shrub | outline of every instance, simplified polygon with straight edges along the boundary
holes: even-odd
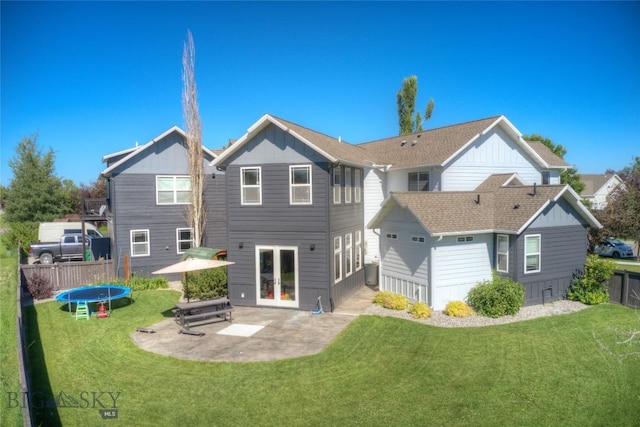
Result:
[[[183,281],[183,289],[186,297],[190,299],[198,299],[202,300],[222,297],[228,295],[227,278],[227,269],[225,267],[211,269],[193,272],[185,273]]]
[[[585,304],[594,305],[609,301],[609,293],[605,283],[608,278],[612,275],[617,263],[613,261],[601,258],[599,256],[591,254],[587,258],[585,265],[584,271],[575,274],[572,284],[567,294],[568,299],[576,301],[580,301]]]
[[[474,310],[467,304],[463,301],[452,301],[447,304],[445,308],[444,313],[449,316],[462,318],[475,315]]]
[[[372,302],[376,305],[382,306],[384,305],[384,301],[389,297],[394,295],[393,293],[386,291],[380,291],[375,294]]]
[[[524,303],[525,294],[523,285],[515,282],[512,279],[503,277],[494,272],[492,280],[483,281],[470,290],[467,299],[468,303],[474,308],[476,312],[483,316],[495,318],[506,315],[516,315]]]
[[[42,299],[51,298],[53,295],[53,285],[48,277],[40,273],[34,273],[31,278],[27,280],[27,289],[31,295],[35,299]]]
[[[409,312],[414,318],[419,319],[423,319],[430,318],[432,314],[431,308],[423,302],[417,302],[410,307]]]
[[[409,300],[405,297],[401,295],[396,294],[392,294],[385,299],[383,305],[384,308],[395,310],[403,310],[407,308],[409,304]]]
[[[168,282],[166,278],[161,276],[155,277],[145,277],[132,275],[128,283],[122,278],[119,278],[102,281],[99,283],[109,283],[116,284],[129,287],[134,291],[151,290],[160,289],[164,289],[168,288]]]
[[[34,222],[30,222],[14,223],[16,222],[7,224],[9,227],[5,229],[5,232],[0,234],[1,244],[7,249],[17,248],[19,243],[22,243],[20,256],[25,260],[28,256],[29,243],[37,241],[38,231],[38,223]]]

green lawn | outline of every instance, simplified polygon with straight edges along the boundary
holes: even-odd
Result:
[[[210,363],[179,360],[142,351],[128,337],[135,327],[150,325],[168,316],[178,298],[177,291],[135,291],[135,303],[117,308],[109,320],[76,321],[54,301],[27,308],[29,352],[36,425],[57,426],[112,425],[137,426],[204,425],[234,426],[345,425],[380,426],[504,426],[637,426],[640,418],[640,343],[617,344],[632,330],[640,330],[640,319],[634,310],[616,305],[595,306],[577,313],[493,327],[452,329],[431,327],[400,319],[360,316],[321,355],[275,362],[245,363]],[[15,294],[7,284],[13,266],[2,263],[2,329],[1,366],[3,391],[1,426],[21,425],[20,410],[9,407],[5,393],[18,390],[15,356],[15,325],[11,324]],[[63,394],[73,407],[46,408],[47,399]],[[112,408],[115,397],[118,419],[104,420],[98,410]]]
[[[108,420],[111,424],[143,426],[174,425],[329,425],[403,425],[497,425],[540,426],[637,425],[640,415],[640,356],[622,356],[638,350],[638,344],[616,345],[616,332],[640,327],[640,320],[632,309],[614,305],[597,306],[573,314],[493,327],[453,329],[435,328],[400,319],[360,316],[321,355],[275,362],[249,363],[208,363],[178,360],[139,350],[128,337],[135,327],[153,324],[172,308],[179,294],[169,291],[146,291],[137,293],[134,305],[119,307],[109,320],[75,321],[54,302],[39,304],[27,311],[32,320],[28,335],[36,396],[57,396],[62,392],[78,401],[81,408],[40,409],[35,417],[45,425],[83,426],[103,422],[92,396],[95,391],[101,404],[112,407],[109,392],[117,397],[118,420]],[[604,351],[601,343],[615,353]]]

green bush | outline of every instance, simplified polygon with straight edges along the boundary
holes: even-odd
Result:
[[[430,318],[432,314],[431,308],[423,302],[417,302],[410,307],[409,312],[413,318],[419,319],[423,319]]]
[[[503,277],[494,272],[492,280],[483,281],[471,289],[467,297],[468,302],[475,310],[480,315],[494,318],[506,315],[516,315],[524,303],[525,293],[523,285],[515,282],[512,279]]]
[[[393,293],[386,291],[378,291],[374,296],[373,301],[372,299],[373,304],[377,305],[382,306],[384,305],[384,301],[389,297],[394,295]]]
[[[17,248],[20,242],[22,245],[22,249],[20,254],[23,259],[27,259],[28,255],[29,244],[38,240],[38,222],[22,222],[18,223],[14,222],[15,223],[9,223],[4,233],[0,234],[1,244],[7,249]]]
[[[587,257],[583,272],[575,274],[572,284],[567,294],[568,299],[581,302],[590,305],[595,305],[609,301],[609,293],[605,283],[613,273],[616,267],[616,263],[592,254]]]
[[[152,290],[159,289],[164,289],[168,288],[168,282],[166,278],[162,276],[154,277],[148,277],[138,276],[132,275],[128,283],[122,278],[117,278],[108,280],[108,284],[109,283],[126,286],[132,289],[132,291]],[[107,281],[102,281],[99,283],[106,283]]]
[[[467,304],[463,301],[451,301],[445,306],[444,314],[454,317],[458,317],[462,318],[475,315],[474,310]]]
[[[227,278],[227,270],[225,266],[217,268],[193,272],[185,273],[183,280],[183,289],[185,296],[189,299],[198,299],[202,300],[222,297],[228,295]]]

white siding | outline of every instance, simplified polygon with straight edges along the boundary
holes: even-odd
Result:
[[[363,190],[364,204],[364,222],[365,226],[375,215],[379,211],[381,204],[384,200],[385,196],[384,181],[384,173],[376,169],[366,169],[364,172],[364,186]],[[379,260],[379,247],[378,230],[365,229],[365,234],[364,238],[365,246],[365,263]]]
[[[458,243],[457,237],[445,237],[442,241],[438,242],[432,250],[432,309],[437,310],[443,310],[449,301],[465,300],[469,290],[480,281],[491,279],[494,254],[492,234],[483,234],[481,235],[473,235],[473,242]]]
[[[541,183],[541,172],[533,162],[507,134],[499,128],[494,128],[491,132],[479,138],[470,146],[456,157],[448,166],[443,173],[442,184],[442,191],[468,191],[474,189],[492,174],[517,172],[527,184]]]

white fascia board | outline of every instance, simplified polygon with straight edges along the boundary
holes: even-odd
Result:
[[[498,232],[493,229],[483,229],[481,230],[472,230],[452,232],[445,232],[435,233],[431,235],[434,237],[446,237],[461,236],[481,234],[490,234]],[[509,232],[513,234],[513,231]]]
[[[385,216],[396,206],[401,206],[403,207],[393,195],[393,193],[390,193],[381,204],[379,209],[374,216],[367,225],[367,229],[373,229],[380,228],[380,223]]]
[[[584,205],[581,201],[581,197],[568,185],[564,185],[566,186],[558,193],[554,199],[554,202],[558,201],[563,196],[578,212],[592,227],[599,229],[603,228],[602,224],[598,221]]]
[[[437,165],[442,167],[444,168],[448,163],[449,163],[457,156],[478,139],[482,134],[477,134],[473,137],[458,150],[441,164],[442,165]]]
[[[520,234],[529,227],[534,220],[551,204],[551,200],[547,200],[518,230],[517,232],[518,236]]]
[[[294,131],[285,127],[283,127],[284,130],[308,146],[312,149],[320,154],[332,163],[336,163],[340,160],[326,152],[321,149]]]
[[[101,158],[103,163],[112,158],[115,157],[129,153],[138,149],[139,147],[138,145],[137,147],[133,147],[113,153],[105,155]]]
[[[252,134],[262,129],[269,123],[273,123],[282,128],[281,124],[276,122],[269,114],[265,114],[248,128],[246,133],[229,147],[211,161],[209,166],[215,166],[219,165],[230,156],[241,148],[250,138]]]
[[[104,170],[101,173],[102,176],[107,176],[116,168],[130,159],[134,157],[154,144],[158,141],[164,138],[173,132],[177,132],[178,133],[185,138],[187,136],[185,132],[177,126],[174,126],[169,129],[158,136],[152,139],[145,144],[139,147],[120,160]]]

